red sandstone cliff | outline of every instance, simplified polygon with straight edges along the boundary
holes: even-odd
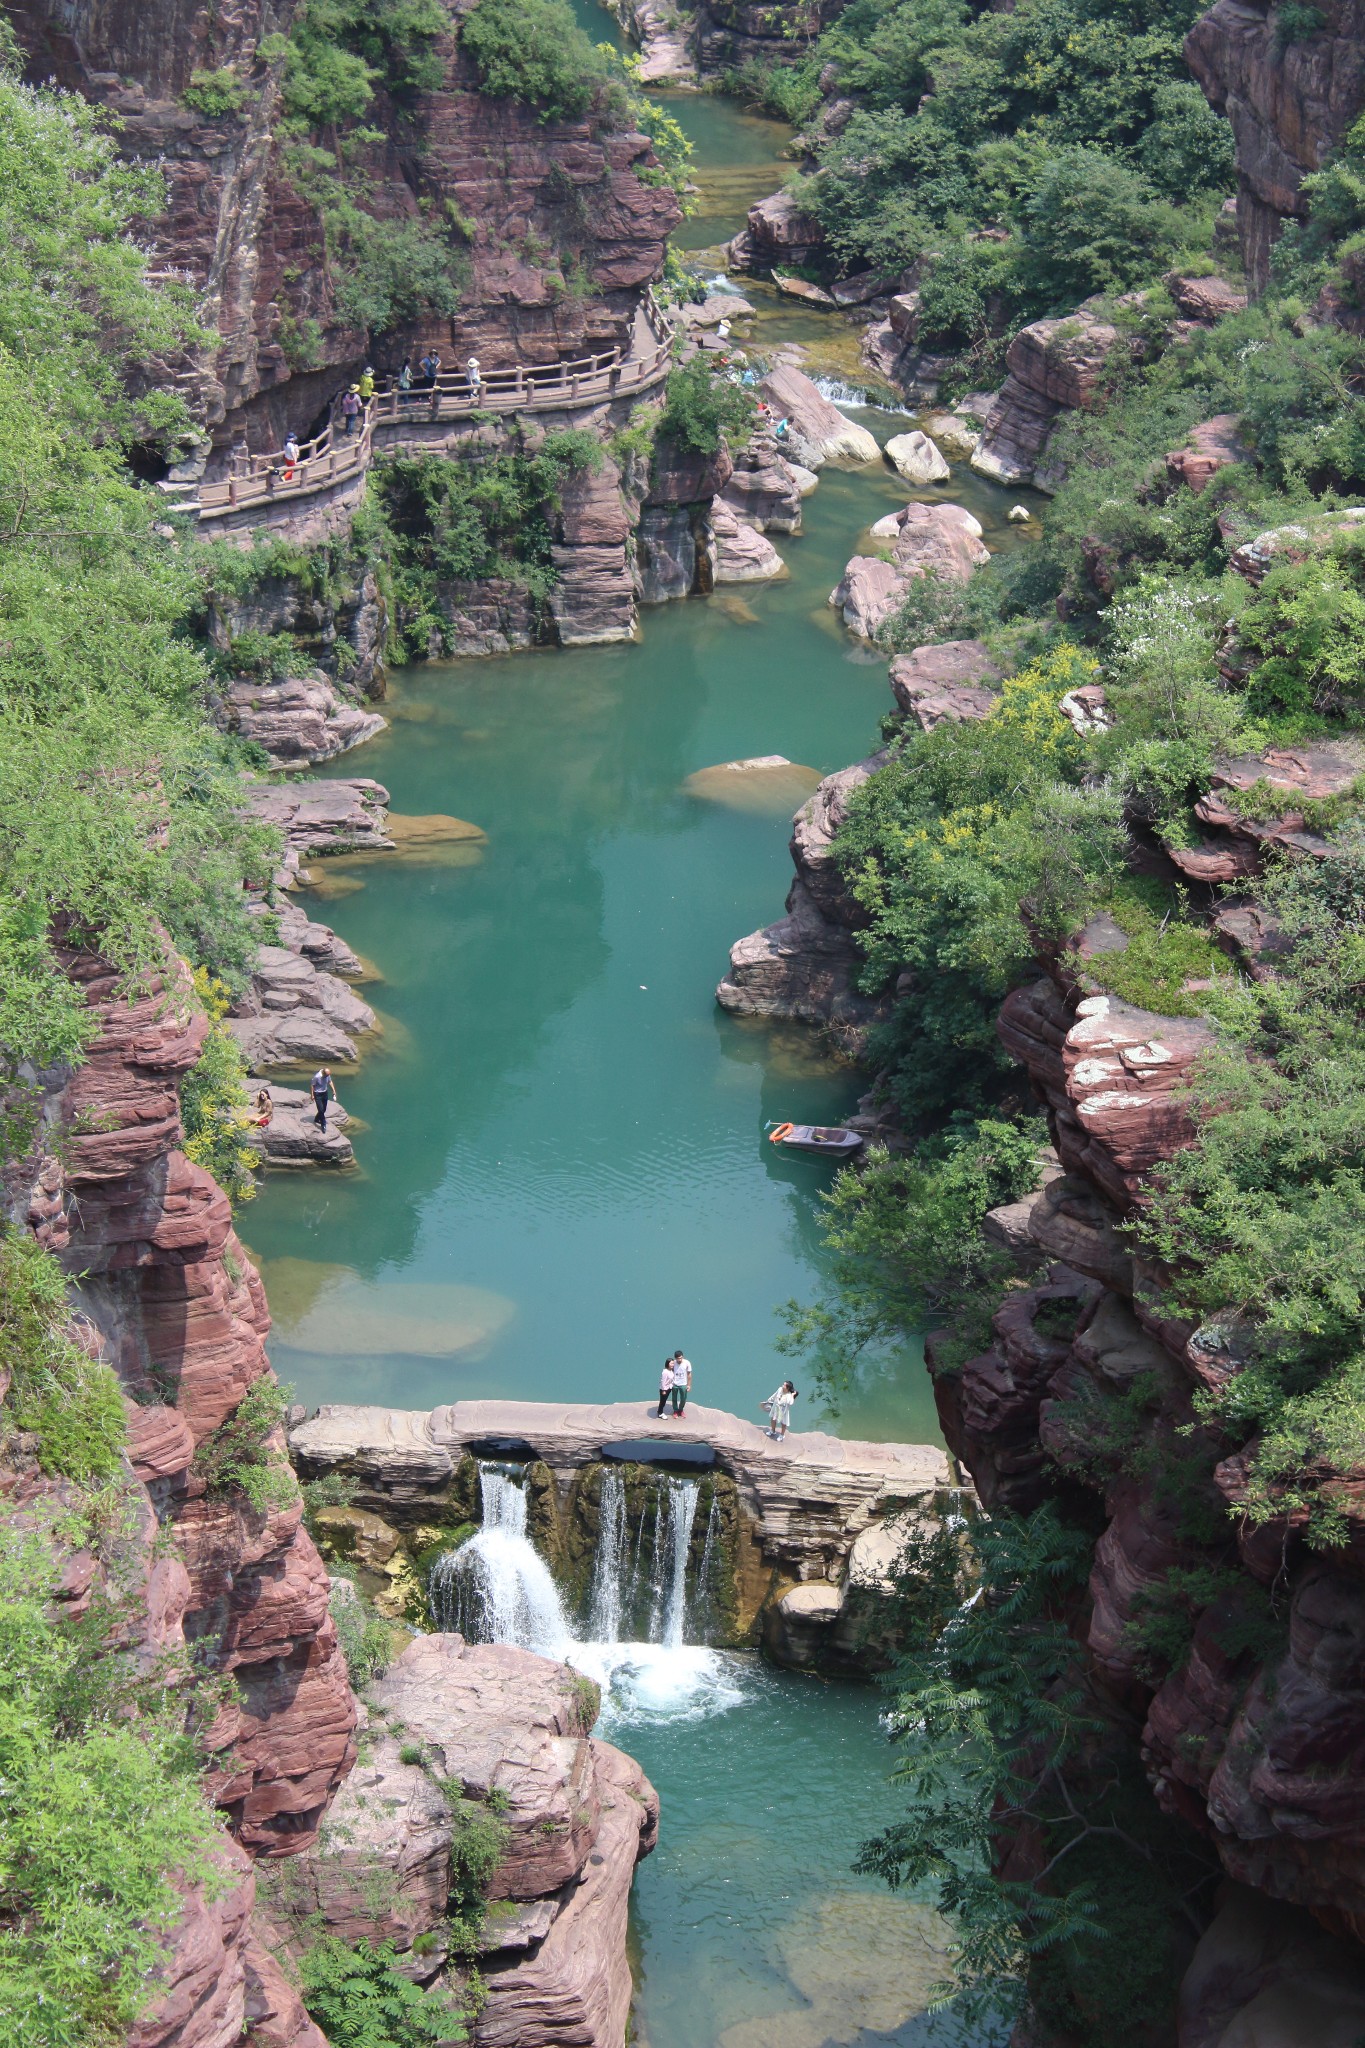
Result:
[[[324,255],[321,221],[290,179],[280,138],[282,59],[263,60],[260,46],[292,26],[300,0],[238,0],[212,11],[173,0],[37,0],[14,16],[32,78],[55,80],[109,110],[128,156],[160,164],[167,179],[167,211],[150,225],[153,268],[182,273],[202,294],[203,319],[221,338],[206,357],[180,371],[221,448],[244,429],[252,443],[276,444],[286,427],[306,432],[346,371],[359,367],[368,344],[340,314]],[[450,364],[476,353],[487,370],[512,361],[552,362],[628,340],[641,291],[662,265],[665,238],[680,216],[673,191],[640,178],[653,161],[647,138],[596,119],[542,124],[531,108],[480,96],[473,67],[459,54],[453,30],[467,0],[454,0],[451,32],[435,44],[445,77],[439,90],[418,92],[400,109],[380,92],[365,119],[385,140],[353,151],[357,184],[369,183],[367,206],[381,220],[449,219],[468,268],[458,313],[413,321],[386,339],[381,362],[432,341]],[[227,68],[245,89],[241,111],[210,117],[184,102],[193,74]]]
[[[1087,1601],[1075,1624],[1090,1688],[1106,1713],[1129,1726],[1159,1804],[1207,1839],[1227,1875],[1307,1914],[1347,1945],[1331,1951],[1350,2013],[1365,1990],[1365,1966],[1353,1944],[1365,1937],[1365,1537],[1353,1484],[1341,1489],[1351,1540],[1326,1556],[1307,1547],[1297,1518],[1253,1531],[1218,1513],[1237,1501],[1242,1468],[1195,1409],[1194,1395],[1232,1367],[1216,1333],[1173,1319],[1158,1291],[1160,1275],[1133,1253],[1120,1228],[1142,1202],[1143,1177],[1188,1139],[1180,1090],[1211,1034],[1196,1020],[1162,1018],[1080,990],[1061,974],[1013,993],[1001,1014],[1000,1033],[1042,1098],[1065,1173],[1035,1197],[1026,1228],[1035,1247],[1054,1261],[1044,1283],[1011,1293],[995,1318],[993,1346],[958,1370],[936,1372],[936,1394],[947,1435],[987,1504],[1027,1511],[1059,1488],[1099,1492],[1107,1523],[1095,1547]],[[1175,1571],[1215,1572],[1224,1590],[1198,1620],[1188,1655],[1164,1675],[1144,1654],[1138,1620]],[[1148,1405],[1143,1430],[1164,1451],[1136,1477],[1112,1455],[1113,1400],[1141,1387]],[[1220,2039],[1192,1991],[1180,2029],[1181,2048],[1207,2048]],[[1190,1517],[1165,1479],[1182,1458],[1212,1514]],[[1226,2018],[1275,1974],[1268,1969],[1231,1999]],[[1199,1952],[1213,1956],[1228,1935],[1220,1916]]]
[[[11,1187],[11,1214],[59,1256],[71,1277],[78,1329],[118,1373],[128,1396],[129,1463],[138,1509],[126,1572],[114,1574],[148,1654],[188,1640],[236,1682],[237,1696],[207,1735],[214,1762],[207,1782],[241,1847],[224,1843],[236,1879],[224,1898],[208,1902],[195,1890],[172,1941],[166,1994],[134,2032],[129,2048],[216,2048],[256,2021],[256,2048],[323,2048],[322,2040],[256,1935],[251,1858],[289,1856],[310,1845],[329,1800],[355,1759],[356,1709],[328,1606],[328,1574],[301,1523],[301,1502],[258,1513],[240,1496],[213,1498],[192,1463],[197,1448],[269,1368],[263,1344],[269,1320],[258,1276],[234,1234],[227,1200],[210,1176],[180,1153],[179,1079],[198,1057],[206,1026],[174,974],[133,1003],[119,997],[105,962],[78,952],[67,963],[101,1024],[88,1059],[49,1106],[74,1131],[22,1188]],[[0,1474],[6,1517],[23,1517],[59,1487],[21,1461]],[[80,1552],[60,1563],[60,1599],[78,1613],[101,1574],[96,1560]]]
[[[1280,10],[1251,0],[1218,0],[1187,36],[1184,54],[1211,104],[1230,119],[1237,147],[1238,223],[1247,276],[1258,289],[1267,283],[1270,251],[1285,217],[1302,216],[1306,210],[1300,188],[1304,175],[1316,169],[1365,105],[1365,11],[1357,0],[1323,0],[1317,11],[1321,26],[1298,40],[1282,42]]]

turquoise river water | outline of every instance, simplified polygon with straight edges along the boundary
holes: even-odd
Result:
[[[276,1318],[271,1357],[300,1397],[424,1407],[465,1396],[647,1400],[664,1352],[682,1344],[695,1363],[697,1399],[751,1414],[788,1366],[775,1350],[777,1303],[811,1297],[824,1272],[819,1199],[831,1176],[821,1161],[778,1158],[763,1137],[768,1120],[835,1120],[852,1110],[860,1083],[798,1031],[740,1025],[715,1009],[712,992],[733,939],[780,915],[791,873],[786,844],[792,789],[765,814],[689,793],[688,776],[737,757],[781,753],[816,777],[868,752],[889,701],[885,665],[844,633],[826,599],[865,527],[908,495],[890,470],[825,470],[798,539],[777,538],[789,579],[649,610],[639,644],[427,665],[393,677],[388,733],[334,769],[382,780],[398,813],[450,813],[482,826],[488,842],[435,857],[329,863],[309,904],[373,963],[384,1036],[339,1090],[360,1123],[355,1174],[272,1177],[245,1220]],[[653,2048],[793,2048],[956,2039],[953,2027],[923,2018],[926,1986],[942,1975],[934,1917],[849,1870],[859,1842],[895,1812],[875,1693],[767,1670],[746,1656],[726,1659],[720,1690],[609,1706],[605,1732],[637,1754],[664,1796],[664,1835],[636,1882],[637,2037]],[[697,143],[700,208],[679,238],[691,250],[712,249],[783,176],[782,129],[717,99],[674,94],[669,102]],[[832,1426],[847,1434],[921,1441],[938,1433],[918,1346],[907,1346],[850,1399]],[[765,295],[762,340],[798,338],[835,372],[855,358],[844,322],[783,307]],[[961,470],[942,491],[974,509],[993,547],[1014,544],[1003,495]],[[883,440],[906,423],[886,413],[856,412]],[[809,1390],[797,1417],[807,1428],[820,1418]]]

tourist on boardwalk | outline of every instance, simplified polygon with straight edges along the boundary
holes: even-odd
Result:
[[[661,1374],[659,1386],[659,1400],[655,1419],[663,1419],[674,1385],[674,1360],[670,1357],[665,1359]]]
[[[429,349],[420,359],[419,365],[424,388],[434,391],[441,366],[441,359],[437,350]]]
[[[767,1433],[779,1442],[784,1438],[788,1427],[792,1404],[799,1397],[793,1383],[788,1379],[760,1406],[770,1414],[770,1426]]]
[[[354,428],[355,422],[361,410],[361,402],[358,385],[353,384],[342,397],[340,404],[342,433],[349,436]]]
[[[375,375],[372,367],[367,365],[362,374],[357,388],[362,401],[367,403],[373,397],[375,390]]]
[[[481,393],[481,375],[479,359],[471,355],[467,363],[467,374],[470,398],[474,404],[478,404]]]
[[[413,386],[413,377],[411,359],[405,357],[397,374],[395,385],[398,395],[398,402],[400,406],[407,403]]]
[[[673,1356],[672,1411],[675,1417],[683,1415],[691,1386],[693,1367],[679,1349]]]
[[[326,1134],[329,1101],[337,1098],[329,1068],[324,1066],[315,1073],[310,1084],[315,1110],[315,1123]]]
[[[283,462],[283,480],[287,483],[293,481],[295,472],[300,460],[300,447],[296,435],[291,431],[286,437],[282,448]]]

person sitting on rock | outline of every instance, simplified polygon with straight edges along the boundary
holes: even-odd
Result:
[[[268,1128],[273,1119],[273,1100],[268,1087],[263,1085],[258,1092],[255,1103],[254,1124],[259,1128]]]

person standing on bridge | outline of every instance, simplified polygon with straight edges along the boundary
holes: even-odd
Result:
[[[666,1357],[661,1373],[659,1387],[659,1400],[655,1419],[663,1419],[674,1385],[674,1360],[670,1357]]]
[[[366,366],[360,379],[357,389],[362,402],[367,404],[373,398],[375,390],[375,376],[372,366]]]
[[[423,387],[434,392],[441,364],[441,358],[435,349],[429,349],[420,359],[419,365],[421,373]]]
[[[348,437],[352,432],[357,418],[362,410],[358,384],[353,384],[341,399],[340,408],[342,432]]]
[[[693,1369],[690,1362],[680,1349],[673,1354],[672,1410],[674,1417],[681,1417],[684,1413],[691,1386]]]
[[[470,398],[473,404],[477,405],[480,399],[481,387],[481,376],[479,359],[472,355],[467,361],[467,374]]]
[[[398,394],[398,402],[400,406],[408,402],[413,383],[412,367],[410,358],[405,357],[397,374],[395,383]]]
[[[769,1435],[780,1441],[784,1439],[788,1428],[792,1404],[799,1397],[793,1383],[788,1379],[783,1382],[771,1397],[760,1405],[770,1413]]]
[[[291,431],[286,437],[282,448],[283,464],[283,481],[287,483],[293,481],[295,471],[300,461],[300,448],[296,435]]]

